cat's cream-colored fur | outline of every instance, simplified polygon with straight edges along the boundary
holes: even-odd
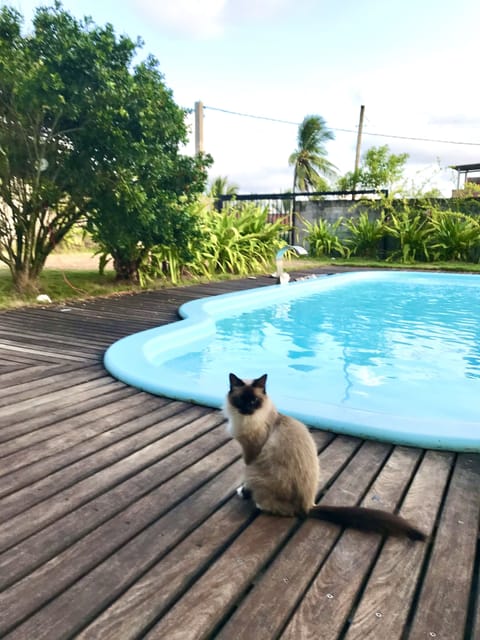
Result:
[[[381,510],[349,506],[314,505],[318,488],[320,472],[315,443],[306,426],[298,420],[278,412],[265,389],[267,374],[254,380],[244,381],[230,373],[230,387],[223,410],[228,419],[227,432],[241,444],[245,465],[245,482],[238,494],[244,496],[251,495],[258,508],[266,512],[286,516],[314,517],[361,529],[396,535],[406,535],[415,540],[425,540],[425,535],[401,517]]]
[[[314,505],[319,482],[319,467],[317,453],[313,440],[306,427],[300,422],[292,418],[279,414],[267,395],[262,405],[253,415],[243,415],[228,401],[225,406],[225,412],[229,419],[227,430],[242,446],[246,463],[245,470],[245,487],[250,490],[254,490],[255,502],[261,510],[287,516],[306,514]]]

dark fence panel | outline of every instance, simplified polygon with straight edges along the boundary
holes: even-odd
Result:
[[[240,203],[251,202],[259,206],[266,207],[268,211],[268,221],[273,222],[282,217],[292,227],[288,241],[294,243],[302,239],[298,229],[297,217],[300,210],[304,209],[303,203],[310,202],[318,202],[321,208],[321,202],[339,200],[350,205],[357,199],[367,196],[388,196],[388,190],[363,190],[359,191],[326,191],[310,192],[249,194],[221,195],[215,201],[215,208],[220,212],[226,202]]]
[[[270,223],[282,218],[293,229],[285,235],[285,241],[291,244],[300,244],[307,247],[306,230],[300,221],[307,221],[313,223],[321,219],[333,223],[341,219],[357,218],[364,211],[371,220],[380,216],[384,208],[380,195],[388,195],[388,191],[379,192],[372,191],[352,192],[341,191],[289,193],[273,194],[248,194],[221,196],[216,200],[216,209],[221,210],[225,202],[232,202],[240,206],[246,202],[252,202],[267,209]],[[411,211],[420,210],[427,212],[431,209],[448,210],[477,217],[480,217],[480,198],[407,198],[408,207]],[[378,254],[380,258],[384,258],[399,247],[398,242],[395,238],[385,236],[379,243]],[[400,210],[407,204],[403,198],[390,202],[394,210]],[[344,241],[350,234],[343,224],[338,231],[340,238]],[[480,255],[474,259],[478,262]]]
[[[388,195],[388,190],[382,190],[378,191],[372,190],[363,190],[361,191],[329,191],[285,193],[242,194],[224,195],[220,195],[215,201],[215,207],[220,211],[223,207],[224,203],[233,201],[238,202],[254,202],[266,206],[271,203],[276,203],[278,208],[278,202],[289,203],[305,200],[320,199],[325,199],[350,198],[351,200],[368,195]]]

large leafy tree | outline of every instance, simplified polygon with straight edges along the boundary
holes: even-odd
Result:
[[[372,147],[367,150],[362,159],[359,169],[354,172],[349,172],[340,178],[338,182],[339,188],[343,190],[352,191],[359,188],[379,190],[382,189],[392,189],[402,179],[404,171],[405,165],[409,157],[407,153],[397,154],[391,153],[390,149],[388,145],[384,145],[377,147]]]
[[[122,102],[125,111],[123,136],[119,142],[122,160],[116,163],[113,173],[108,167],[92,201],[95,215],[90,216],[88,227],[104,253],[111,255],[118,278],[139,281],[139,269],[149,260],[150,251],[155,245],[169,246],[174,245],[179,253],[187,258],[189,241],[198,232],[196,219],[189,206],[205,188],[210,158],[200,155],[193,157],[183,155],[178,151],[187,138],[185,112],[174,103],[170,91],[165,88],[155,59],[149,58],[146,62],[138,65],[129,79],[130,83]]]
[[[47,256],[77,221],[86,217],[99,233],[107,227],[134,237],[133,246],[143,242],[141,235],[152,224],[159,234],[171,240],[176,235],[172,216],[180,216],[179,201],[181,196],[192,199],[193,193],[203,190],[206,177],[203,159],[182,157],[178,150],[186,135],[183,111],[176,106],[157,69],[157,63],[152,58],[134,68],[132,62],[140,43],[125,36],[116,37],[111,25],[97,27],[89,19],[77,20],[57,2],[53,7],[36,9],[31,34],[22,34],[22,17],[16,10],[3,6],[0,13],[0,258],[9,268],[16,286],[21,291],[34,290]],[[128,260],[123,253],[118,258],[119,269]]]
[[[299,127],[297,137],[297,149],[289,156],[289,164],[294,167],[293,191],[316,191],[325,190],[328,185],[325,179],[335,176],[336,167],[327,159],[326,143],[334,139],[334,134],[327,126],[325,120],[319,115],[310,115],[305,117]]]

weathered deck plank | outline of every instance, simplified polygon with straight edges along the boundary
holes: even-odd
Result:
[[[303,597],[301,608],[296,612],[288,632],[291,637],[306,637],[318,627],[318,619],[322,618],[322,626],[328,626],[323,622],[325,615],[330,619],[329,630],[331,637],[338,637],[338,625],[343,626],[345,612],[340,611],[338,607],[346,607],[358,590],[358,581],[362,579],[362,573],[358,564],[365,563],[368,569],[381,542],[380,536],[368,536],[352,531],[345,532],[332,551],[331,544],[326,549],[324,527],[319,527],[317,522],[311,522],[291,538],[286,548],[244,600],[238,610],[230,619],[220,635],[221,639],[238,638],[247,630],[252,638],[275,638],[285,627],[292,612]],[[365,506],[375,506],[393,510],[399,501],[403,485],[408,482],[420,452],[396,448],[376,477],[363,502]],[[375,474],[374,459],[367,457],[365,470],[353,469],[353,478],[358,472],[366,481]],[[344,496],[327,495],[323,500],[340,503]],[[335,527],[330,526],[331,540],[336,541]],[[348,588],[352,591],[350,599],[346,598]],[[323,547],[328,552],[328,556],[321,552]],[[347,503],[354,498],[349,493]],[[314,613],[310,616],[308,611],[310,607]],[[305,625],[305,616],[311,619]],[[328,593],[334,597],[327,598]]]
[[[72,363],[55,369],[55,371],[46,371],[43,376],[20,383],[14,387],[9,387],[4,390],[0,399],[0,408],[14,405],[18,405],[21,401],[28,401],[41,395],[60,389],[67,387],[73,387],[79,381],[85,381],[87,378],[84,366],[80,367],[77,363]],[[96,362],[91,368],[92,373],[96,373],[99,377],[103,375],[103,370]]]
[[[429,549],[429,544],[413,544],[407,540],[392,539],[386,541],[375,564],[345,637],[349,640],[374,640],[381,637],[390,638],[403,638],[407,618],[423,564]],[[405,517],[415,522],[428,535],[432,534],[454,458],[451,453],[427,452],[419,467],[402,505],[401,512]]]
[[[47,483],[52,493],[57,492],[65,485],[73,484],[81,478],[74,473],[78,466],[83,475],[87,476],[107,464],[123,458],[137,448],[141,448],[157,440],[161,432],[158,422],[182,411],[182,404],[171,402],[163,406],[159,403],[153,408],[143,401],[142,406],[143,415],[138,418],[139,402],[133,402],[124,408],[113,412],[100,421],[88,424],[72,434],[57,436],[2,459],[2,466],[9,463],[13,470],[2,478],[2,491],[6,494],[17,491],[21,481],[29,483],[25,495],[31,486],[34,490],[34,500],[39,501],[46,498],[48,494]],[[25,510],[33,500],[26,494],[19,503]],[[4,511],[7,500],[3,498],[0,502],[0,517],[4,518]],[[182,420],[190,420],[192,414],[183,414]],[[162,422],[162,427],[171,424],[174,429],[174,422]],[[27,465],[29,469],[17,468]],[[127,402],[136,399],[128,397]],[[128,405],[125,401],[121,406]],[[19,500],[11,499],[12,503]],[[42,486],[38,485],[43,479]]]
[[[321,467],[319,498],[327,503],[369,505],[399,511],[432,536],[426,544],[346,530],[318,521],[302,522],[256,514],[251,505],[233,495],[243,470],[238,447],[227,437],[221,412],[152,396],[111,379],[101,366],[102,352],[112,341],[130,333],[177,320],[177,306],[199,297],[272,284],[270,277],[195,286],[49,307],[18,310],[0,314],[0,636],[14,640],[48,639],[123,640],[142,638],[216,638],[229,639],[318,638],[325,640],[416,640],[433,637],[449,640],[467,640],[480,637],[478,607],[480,481],[480,455],[416,450],[314,431]]]
[[[0,532],[0,549],[7,549],[13,544],[51,523],[125,480],[134,475],[131,485],[139,481],[136,474],[141,475],[143,483],[145,474],[140,473],[145,470],[151,472],[152,466],[161,466],[162,474],[168,469],[171,474],[177,473],[178,465],[182,464],[180,455],[180,461],[171,462],[171,466],[163,459],[167,453],[180,447],[178,441],[190,442],[196,425],[193,425],[193,410],[189,410],[186,416],[175,416],[164,421],[164,428],[169,430],[169,422],[187,428],[169,435],[139,448],[130,443],[128,451],[121,460],[110,465],[100,468],[94,475],[90,475],[68,486],[51,497],[9,519],[3,526]],[[204,429],[205,420],[199,419],[199,428]],[[178,452],[184,456],[189,448],[185,447]],[[202,444],[196,439],[193,444],[200,448]],[[224,440],[227,436],[221,432],[219,437]],[[218,419],[216,415],[213,420],[212,427]],[[202,412],[196,412],[196,416],[203,416]],[[120,484],[121,491],[125,488]]]
[[[72,418],[61,420],[50,425],[13,437],[2,445],[2,455],[6,456],[27,448],[31,454],[31,448],[43,441],[46,447],[53,448],[55,453],[59,453],[54,444],[59,437],[63,437],[62,443],[72,445],[76,441],[92,438],[96,435],[115,427],[128,419],[130,413],[133,419],[138,417],[139,409],[138,405],[142,405],[142,412],[148,413],[149,411],[163,406],[168,400],[155,398],[146,394],[136,393],[125,394],[126,389],[121,389],[111,395],[110,400],[106,402],[100,407],[86,411],[78,416],[76,420]],[[45,451],[42,447],[39,451],[42,455]],[[72,429],[72,422],[76,428],[74,432]]]
[[[44,377],[46,373],[52,374],[61,370],[63,370],[64,364],[54,365],[50,363],[42,363],[44,364],[24,365],[20,368],[16,366],[8,367],[2,367],[0,375],[0,385],[2,389],[2,396],[10,388],[14,388],[26,381],[33,381]],[[81,363],[79,366],[83,366]]]
[[[447,637],[451,640],[460,640],[464,638],[464,631],[469,601],[478,537],[470,535],[478,526],[480,510],[480,460],[468,454],[462,454],[458,456],[433,545],[432,555],[422,587],[410,634],[411,640],[418,640],[425,637]]]
[[[177,476],[136,502],[102,528],[97,528],[73,547],[62,554],[60,569],[56,559],[41,567],[32,575],[18,583],[7,592],[8,602],[0,601],[7,611],[13,611],[16,620],[21,619],[40,605],[44,605],[41,610],[15,629],[9,637],[14,638],[32,637],[49,639],[79,630],[146,570],[159,555],[181,539],[212,513],[212,502],[230,497],[238,480],[239,466],[232,466],[233,444],[227,443],[213,456],[202,459],[190,467],[194,472],[191,477]],[[77,579],[90,568],[82,580]],[[110,555],[117,548],[116,555]]]
[[[71,405],[81,401],[85,398],[100,392],[100,387],[107,387],[106,391],[124,386],[104,376],[99,368],[89,371],[89,375],[85,376],[85,380],[74,386],[66,380],[49,393],[47,388],[39,395],[9,405],[2,409],[0,417],[0,428],[9,428],[16,423],[23,423],[26,419],[34,418],[37,424],[47,420],[55,421],[56,412],[62,402]]]
[[[102,379],[93,389],[90,385],[73,394],[66,393],[56,399],[54,406],[50,407],[45,411],[26,411],[20,416],[11,416],[0,429],[0,443],[5,442],[24,434],[32,434],[32,438],[39,440],[43,439],[43,433],[42,428],[51,425],[56,425],[59,420],[70,420],[70,429],[82,423],[90,417],[85,414],[92,409],[106,406],[119,399],[136,394],[136,390],[112,379]],[[33,435],[38,431],[38,437]],[[75,401],[72,403],[72,394]]]

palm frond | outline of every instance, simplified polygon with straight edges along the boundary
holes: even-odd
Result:
[[[333,132],[329,130],[324,119],[320,116],[312,115],[305,117],[299,127],[297,138],[298,147],[290,156],[288,160],[289,164],[295,167],[294,176],[294,187],[302,191],[316,190],[317,186],[326,184],[321,176],[332,177],[336,174],[336,166],[325,158],[327,154],[325,143],[335,138]]]

